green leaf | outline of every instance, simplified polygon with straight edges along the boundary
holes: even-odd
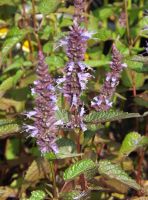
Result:
[[[108,110],[110,111],[106,111],[96,112],[94,111],[84,117],[84,121],[87,123],[96,123],[94,124],[99,123],[113,121],[124,119],[131,118],[139,117],[142,116],[138,113],[131,113],[115,110]]]
[[[143,145],[148,145],[148,138],[145,136],[141,136],[139,133],[135,132],[131,132],[127,134],[123,141],[119,152],[121,155],[125,155],[127,156],[133,151],[140,147],[145,146]]]
[[[77,162],[72,165],[67,169],[66,170],[64,173],[64,180],[71,180],[83,173],[87,172],[86,171],[91,169],[95,167],[95,163],[91,160],[89,159],[85,159],[87,160],[82,160]]]
[[[100,174],[110,179],[114,179],[119,181],[119,182],[123,183],[128,186],[137,190],[140,190],[140,185],[136,183],[136,181],[134,180],[125,172],[123,170],[118,164],[114,164],[112,163],[108,160],[100,160],[99,163],[99,167],[98,169]]]
[[[7,38],[3,44],[2,49],[2,59],[4,59],[12,48],[19,42],[23,40],[26,35],[29,31],[24,30],[26,29],[22,29],[20,30],[19,28],[15,27],[13,27],[9,32],[7,36]]]
[[[107,7],[103,7],[103,8],[99,10],[99,16],[101,20],[105,20],[106,19],[114,13],[114,10],[112,6],[105,6]]]
[[[87,66],[96,67],[100,67],[105,65],[109,65],[110,61],[104,60],[88,60],[84,62],[86,63],[85,64],[89,65]]]
[[[139,71],[142,70],[143,66],[143,63],[142,62],[138,62],[130,60],[125,60],[125,62],[129,68],[137,72],[141,72]]]
[[[97,32],[97,34],[95,34],[95,38],[99,39],[101,41],[105,41],[111,39],[113,39],[113,33],[109,30],[102,28],[104,29],[99,29]]]
[[[10,5],[15,5],[20,2],[18,1],[20,0],[12,0],[14,1],[6,0],[0,0],[0,6],[7,5],[12,6]]]
[[[8,67],[4,69],[4,72],[8,72],[15,69],[20,69],[23,65],[24,61],[23,58],[20,58],[16,59],[13,63],[8,66],[6,66]]]
[[[56,141],[58,142],[56,142],[59,148],[60,153],[66,154],[69,153],[76,152],[76,145],[73,140],[66,138],[60,138],[60,139]]]
[[[74,190],[70,192],[64,192],[60,194],[61,199],[64,200],[72,200],[81,194],[80,193],[80,192],[76,190]]]
[[[78,200],[82,200],[87,199],[88,196],[90,191],[80,192],[82,191],[73,190],[69,192],[64,192],[60,194],[61,199],[60,197],[60,199],[63,200],[75,200],[73,199]]]
[[[20,151],[20,143],[18,139],[16,138],[10,138],[12,139],[7,139],[7,141],[5,149],[5,156],[7,160],[10,160],[17,159],[18,156]]]
[[[59,56],[51,55],[50,57],[46,57],[46,63],[51,67],[48,69],[52,70],[50,69],[55,70],[56,69],[64,66],[64,62],[63,58],[62,58]]]
[[[43,0],[41,1],[40,2],[40,3],[38,7],[40,12],[42,12],[40,13],[47,15],[45,14],[53,13],[57,8],[60,3],[60,1],[58,0],[53,0],[55,1],[51,0]]]
[[[61,120],[64,124],[67,124],[69,121],[68,111],[67,113],[65,110],[59,110],[61,109],[57,110],[55,113],[56,117],[57,120]]]
[[[0,119],[0,138],[4,138],[13,134],[14,133],[19,131],[20,130],[20,126],[16,121],[15,119]]]
[[[25,101],[16,101],[12,99],[2,98],[0,98],[0,109],[2,110],[6,110],[12,107],[14,107],[17,112],[22,112],[24,109],[25,105]]]
[[[0,126],[0,138],[4,138],[13,134],[19,131],[20,131],[20,126],[19,125],[15,123],[10,123],[12,124],[7,124]]]
[[[46,196],[44,191],[40,190],[36,190],[36,191],[31,192],[31,197],[27,200],[44,200],[45,196]]]
[[[145,79],[143,74],[141,73],[136,73],[135,71],[133,75],[133,72],[131,70],[127,69],[125,69],[122,73],[122,82],[124,86],[129,87],[133,87],[133,83],[134,84],[136,88],[139,88],[143,86]],[[133,78],[134,76],[134,80]]]
[[[147,64],[148,62],[148,56],[136,55],[134,56],[133,56],[131,60],[144,63]]]

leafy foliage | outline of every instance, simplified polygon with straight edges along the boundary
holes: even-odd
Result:
[[[136,181],[130,178],[127,173],[124,172],[121,167],[117,164],[113,164],[108,160],[103,160],[99,161],[99,169],[98,167],[99,173],[112,179],[114,179],[118,180],[118,181],[123,183],[135,189],[140,190],[140,186],[136,183]]]
[[[85,1],[85,22],[81,24],[87,29],[85,39],[91,35],[85,55],[84,64],[88,67],[85,72],[92,75],[87,84],[87,88],[82,94],[80,98],[84,107],[84,117],[77,118],[76,113],[73,106],[69,107],[67,100],[62,93],[63,91],[62,85],[55,83],[66,74],[65,66],[68,58],[64,51],[70,29],[73,25],[74,9],[73,1],[59,0],[0,0],[0,123],[0,199],[4,200],[11,199],[31,200],[56,199],[66,200],[79,199],[101,199],[119,199],[144,200],[148,198],[147,179],[147,154],[148,144],[147,129],[148,85],[147,81],[148,63],[148,46],[147,42],[148,36],[148,19],[147,15],[148,1],[139,0],[127,1]],[[50,152],[41,154],[35,140],[29,136],[29,131],[23,129],[28,125],[32,126],[33,116],[27,119],[28,111],[33,111],[36,95],[32,95],[31,89],[37,77],[36,72],[36,67],[38,63],[38,49],[42,49],[45,56],[57,95],[57,105],[61,108],[56,110],[55,114],[57,122],[64,125],[57,125],[57,142],[59,153]],[[110,65],[112,58],[112,49],[113,42],[122,55],[122,60],[127,66],[122,72],[119,84],[112,98],[113,106],[109,111],[94,111],[91,105],[92,99],[101,92],[102,86],[111,70]],[[83,131],[74,125],[70,125],[73,119],[82,121]],[[78,49],[73,50],[77,53]],[[63,42],[64,48],[61,48]],[[80,83],[75,88],[76,90]]]

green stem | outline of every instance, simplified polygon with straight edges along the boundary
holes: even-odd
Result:
[[[139,5],[139,6],[141,10],[140,10],[138,18],[141,19],[143,16],[143,12],[142,8],[144,7],[144,0],[140,0]]]
[[[130,32],[129,25],[128,12],[129,7],[131,8],[131,4],[130,7],[129,5],[130,1],[125,0],[124,3],[125,8],[126,20],[126,27],[127,35],[129,46],[130,48],[131,43]]]
[[[81,147],[80,143],[81,135],[82,134],[80,130],[78,131],[77,131],[76,135],[77,133],[77,153],[81,153]],[[79,179],[82,191],[85,191],[86,189],[86,183],[85,178],[83,174],[81,174],[80,177],[80,179]],[[81,159],[81,157],[78,158]]]

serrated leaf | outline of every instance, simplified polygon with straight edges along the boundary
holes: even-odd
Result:
[[[148,145],[148,137],[144,136],[141,136],[139,133],[135,132],[131,132],[127,134],[123,141],[119,152],[121,155],[125,155],[127,156],[133,151],[140,147],[145,146],[143,145]]]
[[[7,38],[3,44],[2,49],[2,59],[6,58],[5,57],[14,46],[15,44],[23,40],[26,35],[26,34],[29,32],[24,29],[22,29],[20,30],[19,28],[15,27],[13,27],[9,32],[7,36]]]
[[[89,159],[84,159],[86,160],[82,160],[77,162],[72,165],[65,171],[63,177],[64,175],[64,180],[71,180],[83,173],[84,173],[88,170],[90,170],[90,169],[95,167],[95,163],[91,160]]]
[[[99,167],[98,169],[100,174],[108,178],[117,180],[132,188],[137,189],[135,190],[140,190],[140,188],[141,188],[139,184],[137,184],[135,180],[133,180],[126,172],[122,171],[124,170],[117,164],[110,163],[112,162],[108,160],[100,160],[99,163]]]
[[[42,12],[40,13],[47,15],[45,14],[53,13],[57,8],[60,2],[59,0],[53,0],[55,1],[51,0],[42,0],[39,5],[38,7],[40,12]]]
[[[15,75],[10,77],[3,82],[0,86],[0,97],[1,97],[10,89],[15,86],[23,74],[24,72],[21,70],[19,70]]]
[[[101,41],[105,41],[113,38],[113,34],[110,30],[104,29],[99,29],[97,32],[97,34],[95,34],[95,38],[99,39]]]
[[[61,139],[57,140],[57,142],[56,142],[58,146],[60,153],[69,153],[76,152],[76,145],[73,140],[66,138],[59,138]]]
[[[15,133],[20,131],[20,126],[16,123],[9,123],[11,124],[0,125],[0,138],[4,138],[9,136]]]
[[[133,56],[131,60],[144,63],[147,64],[148,62],[148,56],[136,55],[134,56]]]
[[[94,124],[106,122],[120,120],[122,119],[133,118],[142,116],[138,113],[131,113],[115,110],[108,110],[110,111],[106,111],[96,112],[94,111],[84,117],[84,121],[87,123],[94,123]]]
[[[145,79],[144,74],[135,72],[136,71],[131,71],[131,69],[125,69],[122,73],[122,82],[124,86],[129,87],[133,87],[133,83],[137,89],[138,88],[139,88],[143,86]],[[134,80],[133,78],[134,76]]]
[[[50,161],[57,160],[61,160],[62,159],[76,157],[84,155],[81,153],[80,154],[76,153],[63,152],[60,152],[56,154],[55,154],[52,152],[48,153],[46,153],[44,154],[44,158],[48,159]]]
[[[46,57],[46,63],[50,66],[50,70],[55,70],[56,69],[64,66],[64,62],[63,58],[62,58],[59,56],[52,55],[54,56],[51,55],[50,57]]]
[[[49,160],[56,160],[68,158],[80,156],[84,155],[82,154],[80,154],[76,153],[76,145],[73,140],[66,138],[61,138],[56,141],[56,142],[58,146],[59,152],[56,154],[55,154],[52,152],[44,154],[44,157]]]
[[[44,200],[45,196],[46,196],[44,191],[40,190],[36,190],[36,191],[31,192],[31,197],[27,200]]]
[[[60,109],[56,111],[55,114],[56,115],[56,119],[60,121],[60,120],[65,124],[67,124],[69,121],[68,112],[64,111],[66,110],[60,110]]]
[[[143,67],[143,63],[142,62],[138,62],[131,60],[125,60],[125,62],[129,68],[137,72],[140,72],[141,71]]]
[[[0,119],[0,126],[10,124],[15,122],[15,119]]]
[[[61,199],[64,200],[74,200],[74,198],[80,195],[80,192],[78,191],[74,190],[70,192],[64,192],[60,194]]]

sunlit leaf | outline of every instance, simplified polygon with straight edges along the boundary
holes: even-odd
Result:
[[[40,3],[38,7],[40,12],[43,14],[48,14],[54,12],[57,8],[60,2],[59,0],[53,0],[55,1],[51,0],[44,0],[40,1]]]
[[[23,40],[26,35],[28,32],[28,31],[24,29],[25,30],[21,29],[17,28],[18,27],[13,27],[9,32],[5,41],[3,44],[2,49],[2,59],[6,58],[5,57],[9,52],[15,45],[17,43]]]
[[[88,170],[92,168],[95,168],[95,164],[92,160],[88,159],[84,160],[82,160],[77,162],[72,165],[65,171],[63,177],[64,175],[64,180],[69,180],[73,179],[81,174],[86,172]]]
[[[15,122],[10,122],[12,123],[9,122],[7,123],[6,123],[2,125],[0,125],[0,138],[4,138],[12,135],[15,133],[20,131],[20,126]]]
[[[121,146],[120,150],[120,154],[126,155],[130,154],[130,153],[138,148],[146,145],[148,146],[148,137],[144,136],[141,136],[139,133],[135,132],[131,132],[127,134],[124,139]]]
[[[125,172],[123,170],[118,164],[114,164],[110,162],[112,161],[106,160],[100,160],[99,163],[99,167],[98,169],[100,174],[106,177],[111,179],[115,179],[123,183],[128,186],[137,190],[140,190],[140,185],[138,185],[134,179],[133,179]]]
[[[27,200],[44,200],[46,195],[44,194],[46,193],[41,190],[37,190],[32,192],[31,193],[31,197]]]
[[[68,113],[66,111],[62,110],[58,109],[60,110],[58,110],[55,112],[56,118],[56,119],[60,121],[60,120],[65,124],[67,124],[69,121]]]
[[[100,123],[104,122],[113,121],[124,119],[131,118],[139,117],[142,116],[138,113],[129,113],[121,111],[115,110],[115,111],[113,110],[109,110],[111,111],[106,111],[96,112],[94,111],[90,113],[91,114],[85,116],[84,121],[87,123]]]
[[[24,72],[21,70],[19,70],[15,75],[10,77],[4,81],[3,82],[0,86],[0,97],[2,97],[7,91],[8,90],[15,86],[16,84],[19,80],[23,74]]]

